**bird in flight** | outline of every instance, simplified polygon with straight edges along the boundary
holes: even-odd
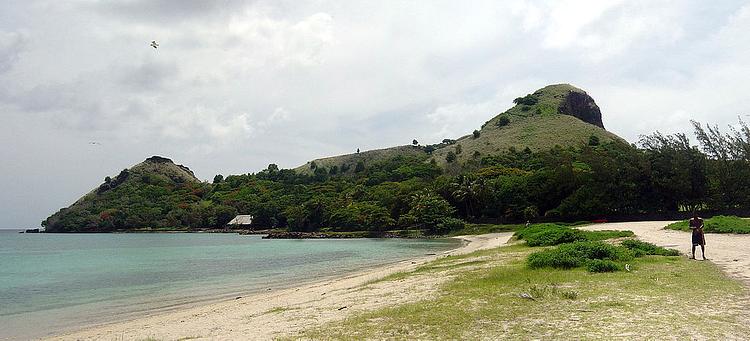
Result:
[[[150,43],[150,46],[154,48],[154,49],[158,48],[159,44],[154,40]]]
[[[97,145],[101,145],[100,143],[95,141],[91,141],[90,143],[89,141],[89,145],[93,145],[91,146]]]

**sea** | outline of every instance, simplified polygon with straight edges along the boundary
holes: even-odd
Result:
[[[372,267],[387,264],[459,247],[462,241],[454,239],[344,239],[264,240],[261,236],[218,233],[129,233],[107,234],[34,234],[20,233],[16,230],[0,230],[0,341],[44,337],[103,323],[134,318],[263,291],[282,289],[339,276]]]

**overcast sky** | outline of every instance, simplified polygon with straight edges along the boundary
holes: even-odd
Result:
[[[750,111],[750,5],[741,1],[431,1],[230,1],[160,0],[110,1],[23,1],[0,1],[0,227],[31,227],[116,173],[152,155],[163,155],[192,168],[199,178],[258,171],[273,162],[290,169],[313,158],[410,143],[415,138],[426,144],[464,135],[512,105],[512,99],[553,83],[570,83],[586,90],[601,106],[605,128],[632,142],[651,131],[691,132],[690,119],[726,126]],[[157,50],[148,45],[153,39],[161,44]]]

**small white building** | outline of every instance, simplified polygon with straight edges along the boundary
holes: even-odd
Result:
[[[235,228],[249,228],[252,223],[253,217],[252,215],[238,215],[230,221],[227,225],[230,227]]]

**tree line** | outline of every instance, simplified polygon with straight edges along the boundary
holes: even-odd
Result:
[[[737,127],[724,134],[715,126],[705,126],[693,121],[696,138],[700,146],[692,146],[686,134],[665,135],[658,132],[643,137],[634,145],[618,141],[603,143],[592,137],[587,144],[572,148],[556,147],[546,151],[510,150],[499,155],[485,156],[464,165],[461,174],[447,174],[429,160],[431,156],[398,156],[378,162],[335,165],[329,169],[313,164],[312,175],[299,174],[272,164],[259,173],[215,177],[213,183],[175,183],[159,176],[131,174],[135,179],[110,190],[85,205],[74,205],[53,221],[46,221],[47,228],[56,231],[115,230],[149,227],[158,228],[194,228],[223,227],[235,214],[252,214],[254,228],[280,228],[296,231],[368,231],[379,232],[398,229],[419,229],[438,234],[461,228],[465,221],[492,219],[507,222],[518,222],[537,219],[566,220],[605,218],[609,216],[706,210],[724,211],[747,207],[750,202],[750,129],[741,119]]]

